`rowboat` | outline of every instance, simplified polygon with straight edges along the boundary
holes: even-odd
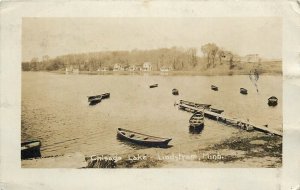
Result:
[[[158,84],[153,84],[148,87],[152,88],[158,87]]]
[[[202,104],[188,101],[182,100],[180,100],[179,103],[182,104],[183,104],[194,107],[200,108],[204,107],[202,108],[208,108],[212,105],[208,104]]]
[[[191,117],[189,121],[190,127],[191,128],[203,128],[204,126],[204,117],[202,112],[198,112],[194,113]]]
[[[240,93],[245,95],[248,94],[247,91],[248,90],[244,88],[240,88]]]
[[[21,143],[21,159],[31,158],[40,157],[41,155],[40,151],[41,143],[39,140],[33,140],[29,141],[26,141]]]
[[[268,105],[271,106],[276,106],[278,103],[278,98],[274,96],[273,96],[269,98],[268,99]]]
[[[105,93],[103,94],[91,96],[88,96],[88,102],[90,102],[96,100],[106,99],[110,97],[110,93]]]
[[[211,85],[211,89],[215,91],[218,91],[218,87],[214,85]]]
[[[141,145],[153,147],[166,147],[168,144],[172,139],[170,138],[165,138],[153,136],[148,135],[136,132],[121,128],[118,128],[117,131],[117,137],[121,140],[125,140]]]
[[[221,114],[221,113],[225,111],[223,110],[222,110],[214,108],[209,108],[208,110],[215,113]]]
[[[88,103],[89,101],[90,105],[94,105],[100,102],[101,102],[102,99],[106,99],[110,97],[110,93],[104,93],[104,94],[92,96],[88,96]]]
[[[173,95],[179,95],[179,91],[177,89],[173,89],[172,92]]]

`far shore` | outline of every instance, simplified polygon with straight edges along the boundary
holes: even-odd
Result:
[[[76,74],[91,75],[151,75],[156,76],[154,75],[169,76],[222,76],[245,75],[249,75],[249,72],[243,71],[245,72],[237,71],[239,72],[234,71],[230,72],[225,72],[205,71],[170,71],[166,72],[158,71],[133,71],[135,72],[127,71],[80,71],[80,72]],[[282,76],[282,72],[263,72],[259,74],[261,75],[272,76]],[[26,72],[45,72],[61,74],[66,74],[66,72],[62,70],[59,70],[55,71],[23,71]],[[73,75],[77,75],[74,73],[69,73],[69,74]]]

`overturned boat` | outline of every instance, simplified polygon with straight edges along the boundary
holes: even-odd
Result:
[[[117,131],[117,136],[120,140],[124,140],[128,141],[141,145],[153,147],[167,147],[168,143],[172,140],[171,138],[167,138],[152,136],[136,132],[121,128],[118,128]]]

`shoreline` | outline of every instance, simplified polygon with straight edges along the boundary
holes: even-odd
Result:
[[[258,132],[243,132],[239,131],[229,138],[208,146],[194,149],[192,151],[172,152],[167,154],[163,153],[158,150],[149,150],[148,154],[139,153],[139,151],[132,153],[109,155],[92,155],[88,156],[78,153],[24,160],[21,160],[22,168],[183,168],[193,168],[220,167],[224,168],[240,167],[247,168],[251,167],[270,168],[278,168],[282,166],[282,137],[274,136]]]

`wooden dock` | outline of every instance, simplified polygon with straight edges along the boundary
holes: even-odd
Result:
[[[241,120],[242,119],[232,118],[230,117],[225,115],[212,112],[202,107],[202,108],[190,106],[183,103],[179,103],[178,106],[179,109],[190,112],[194,113],[197,112],[204,112],[204,116],[207,118],[223,123],[223,124],[232,126],[249,131],[255,130],[280,136],[282,136],[282,132],[263,126],[256,125],[247,121]]]

